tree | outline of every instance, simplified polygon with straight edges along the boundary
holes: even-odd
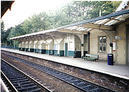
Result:
[[[3,22],[1,25],[2,43],[9,44],[13,45],[12,44],[12,43],[9,39],[9,38],[17,36],[22,35],[39,31],[47,30],[50,29],[55,28],[66,25],[80,21],[88,19],[93,18],[100,16],[103,16],[111,13],[114,12],[119,5],[120,3],[120,1],[74,1],[65,6],[61,8],[63,9],[58,10],[54,13],[49,13],[43,12],[39,14],[35,15],[32,16],[27,19],[22,23],[16,26],[5,31],[4,28]]]
[[[1,26],[1,42],[2,44],[0,45],[4,46],[8,46],[10,43],[9,39],[8,39],[10,32],[11,28],[5,31],[4,28],[3,24],[5,23],[2,23]]]
[[[120,1],[116,2],[108,1],[74,1],[76,2],[72,2],[72,4],[70,4],[63,9],[62,12],[66,12],[64,13],[67,14],[68,18],[71,17],[72,21],[73,22],[80,21],[86,19],[94,18],[100,16],[100,15],[103,16],[111,13],[114,12],[120,3]]]

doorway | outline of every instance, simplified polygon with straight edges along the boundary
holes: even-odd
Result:
[[[68,56],[68,43],[65,43],[65,56]]]

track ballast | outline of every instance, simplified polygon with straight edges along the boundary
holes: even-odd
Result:
[[[84,91],[85,92],[114,92],[112,90],[108,89],[92,83],[86,81],[81,79],[68,74],[64,73],[48,67],[34,63],[29,61],[25,60],[12,56],[8,55],[10,57],[17,60],[18,61],[28,65],[39,70],[48,74],[61,80],[68,83],[69,84],[74,86]]]
[[[1,76],[2,78],[6,83],[5,83],[11,92],[50,92],[49,90],[48,90],[38,83],[31,78],[27,76],[22,72],[17,69],[8,63],[2,60],[1,61],[1,69],[4,75],[3,77],[3,75]],[[8,83],[7,82],[4,76],[6,76],[7,79],[8,77],[8,79],[11,83],[11,85]],[[11,86],[13,86],[14,89],[13,90]],[[14,90],[15,88],[15,91]]]

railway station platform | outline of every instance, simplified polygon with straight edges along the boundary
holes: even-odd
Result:
[[[54,62],[61,63],[67,65],[69,65],[77,67],[84,69],[85,69],[98,72],[106,74],[117,77],[129,80],[129,66],[125,65],[119,65],[115,64],[111,66],[112,65],[107,65],[107,62],[103,61],[87,61],[80,58],[63,57],[56,56],[44,54],[36,53],[21,51],[13,49],[1,48],[1,50],[12,52],[25,55],[29,56],[43,59],[50,60]]]

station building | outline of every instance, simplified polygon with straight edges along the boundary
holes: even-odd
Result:
[[[99,60],[105,61],[106,59],[107,61],[107,54],[112,53],[114,57],[114,62],[117,64],[122,64],[129,65],[129,8],[128,6],[129,2],[127,2],[126,6],[121,8],[115,12],[108,15],[95,18],[87,20],[83,20],[83,21],[68,25],[57,28],[56,29],[46,30],[34,33],[24,35],[11,38],[11,40],[15,40],[19,41],[19,50],[24,51],[33,52],[37,53],[53,55],[60,56],[64,56],[80,58],[84,56],[88,53],[89,54],[94,54],[99,56]]]

